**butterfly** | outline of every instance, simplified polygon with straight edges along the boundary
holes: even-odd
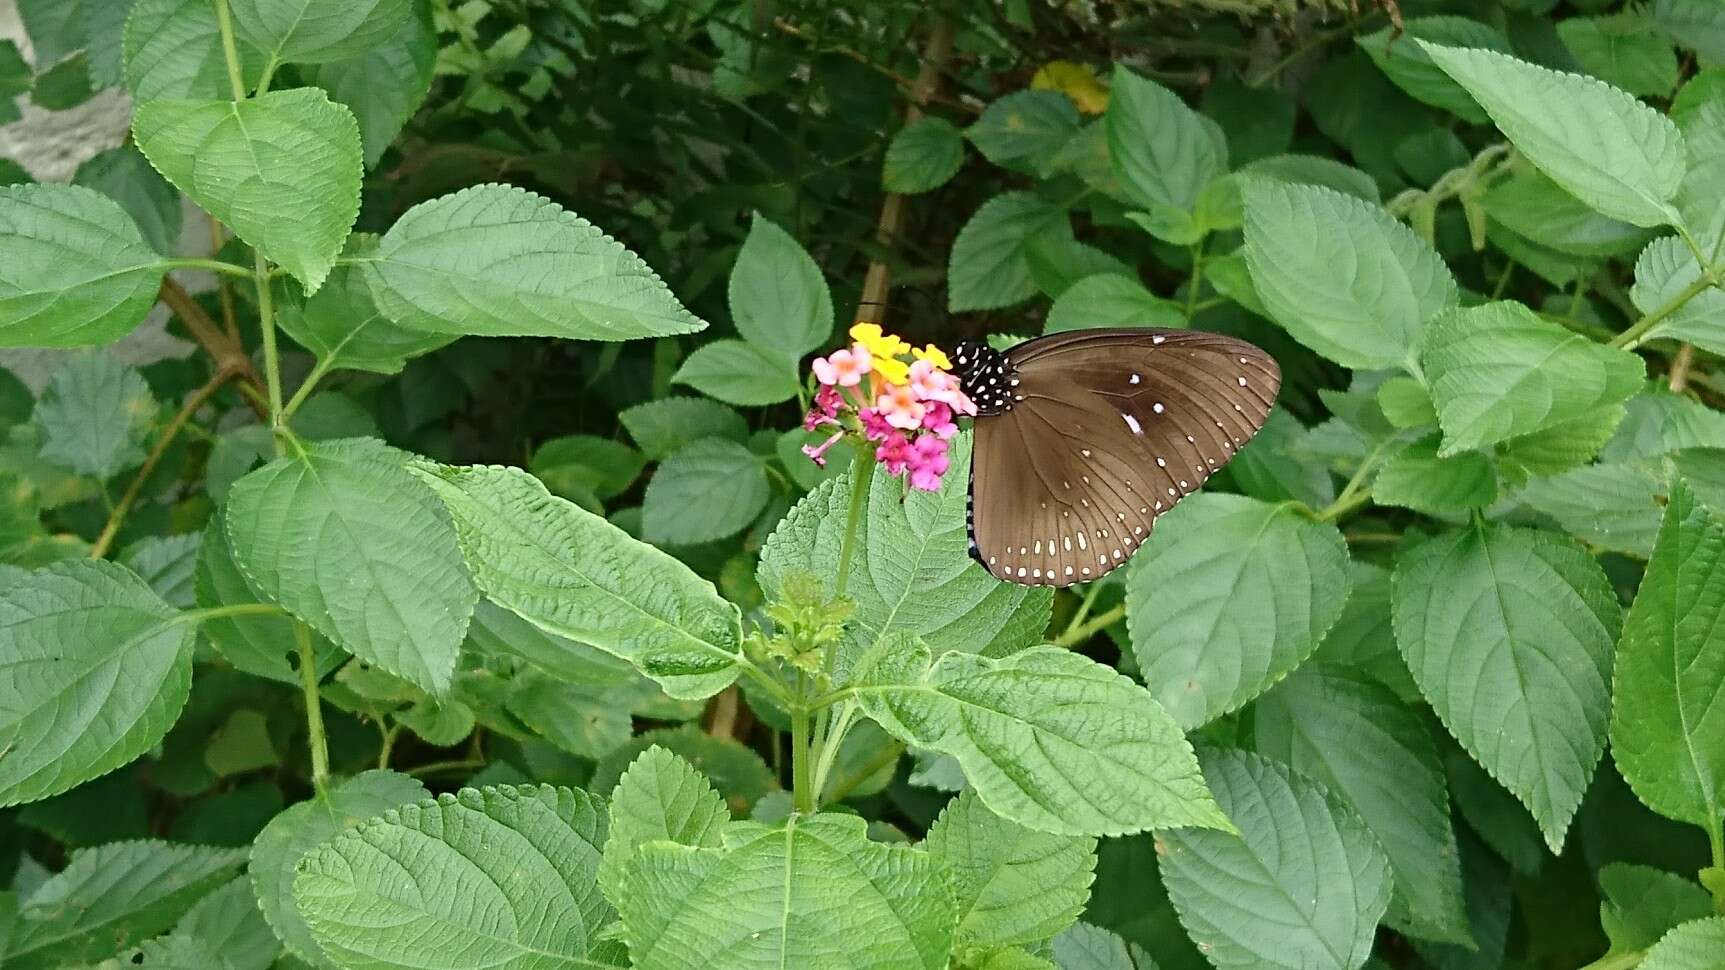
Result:
[[[951,359],[962,388],[976,406],[967,518],[971,556],[997,578],[1017,584],[1061,587],[1095,580],[1122,565],[1150,534],[1156,520],[1228,462],[1265,423],[1280,386],[1280,369],[1272,357],[1252,344],[1227,336],[1190,330],[1135,328],[1069,331],[1030,340],[1002,352],[968,340],[957,345]]]

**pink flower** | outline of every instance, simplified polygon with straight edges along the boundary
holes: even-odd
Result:
[[[894,431],[879,411],[873,408],[864,408],[857,413],[867,439],[878,442],[884,440]]]
[[[818,446],[804,444],[800,450],[819,466],[824,467],[826,463],[824,453],[845,436],[842,430],[833,434]]]
[[[896,428],[908,431],[920,428],[926,408],[911,385],[891,385],[876,398],[875,407],[884,417],[887,423]]]
[[[922,436],[912,445],[908,465],[911,473],[909,482],[913,488],[926,491],[934,491],[939,489],[943,477],[949,467],[948,448],[946,440],[936,436]]]
[[[817,392],[814,401],[814,407],[804,416],[803,429],[811,431],[826,425],[838,425],[837,415],[844,402],[840,391],[833,385],[823,384]]]
[[[949,439],[956,435],[958,429],[953,420],[952,408],[948,405],[937,401],[927,404],[921,427],[931,431],[941,439]]]
[[[846,387],[857,386],[870,372],[873,363],[868,350],[858,344],[847,350],[842,349],[834,352],[828,357],[815,359],[811,366],[818,379],[824,384]]]
[[[974,406],[962,392],[957,377],[938,368],[932,360],[919,359],[909,367],[909,385],[921,400],[946,404],[960,414],[974,414]]]
[[[877,460],[891,475],[898,476],[904,473],[913,456],[913,448],[908,438],[902,432],[892,431],[880,444],[876,453]]]

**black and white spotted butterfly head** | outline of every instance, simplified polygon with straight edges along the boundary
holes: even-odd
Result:
[[[959,378],[961,389],[976,406],[978,416],[992,415],[1011,410],[1015,395],[1013,389],[1017,383],[1016,371],[1009,362],[1006,354],[991,348],[984,343],[966,340],[958,343],[951,357],[954,372]]]

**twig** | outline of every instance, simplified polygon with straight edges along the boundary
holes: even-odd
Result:
[[[225,333],[204,311],[181,285],[170,277],[164,277],[159,290],[159,299],[179,317],[195,340],[211,358],[218,373],[229,372],[254,388],[261,388],[261,381],[238,340]],[[254,398],[247,397],[261,418],[266,414]]]
[[[923,109],[936,90],[944,64],[952,52],[955,30],[951,21],[941,16],[936,22],[925,46],[920,68],[905,114],[905,126],[913,124],[923,116]],[[886,300],[891,283],[891,266],[882,260],[870,263],[861,293],[856,321],[878,323],[884,318]],[[897,193],[889,193],[884,200],[875,238],[884,250],[892,247],[902,227],[905,197]]]
[[[89,558],[102,559],[109,550],[126,516],[140,494],[145,483],[150,477],[186,422],[223,386],[238,375],[234,370],[222,369],[190,396],[168,424],[118,502],[114,506],[100,535],[90,549]]]
[[[709,719],[707,733],[711,736],[721,738],[734,738],[739,714],[739,690],[735,685],[731,685],[714,697],[708,708]]]
[[[1687,386],[1688,373],[1693,363],[1695,350],[1692,344],[1685,342],[1680,347],[1671,365],[1669,373],[1669,388],[1674,393],[1683,393]]]
[[[239,334],[234,299],[230,284],[224,276],[217,275],[216,281],[225,331],[232,341],[238,342]],[[219,253],[225,242],[225,236],[222,224],[215,216],[209,215],[208,220],[212,256]]]

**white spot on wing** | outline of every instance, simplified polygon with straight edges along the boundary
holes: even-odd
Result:
[[[1142,429],[1140,424],[1133,415],[1123,413],[1122,416],[1125,422],[1134,434],[1143,434]]]

